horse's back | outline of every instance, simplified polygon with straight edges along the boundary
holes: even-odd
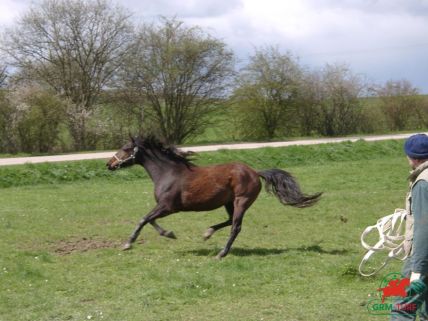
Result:
[[[261,187],[259,176],[254,170],[247,165],[242,163],[229,163],[203,167],[194,167],[186,175],[183,181],[183,188],[181,196],[183,208],[186,210],[209,210],[217,208],[230,203],[234,201],[236,197],[247,197],[255,199],[260,191]]]
[[[233,189],[235,194],[240,191],[248,192],[255,187],[252,185],[260,185],[260,181],[258,173],[246,164],[236,162],[234,163],[228,163],[203,167],[197,167],[193,176],[193,179],[205,184],[209,184],[213,183],[219,186],[225,186]]]

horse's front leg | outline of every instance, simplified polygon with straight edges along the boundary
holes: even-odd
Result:
[[[127,242],[123,247],[123,250],[127,250],[130,249],[140,233],[143,227],[148,223],[150,223],[154,221],[158,218],[166,216],[172,213],[163,207],[158,205],[147,215],[141,220],[137,226]],[[156,223],[153,224],[157,225]]]

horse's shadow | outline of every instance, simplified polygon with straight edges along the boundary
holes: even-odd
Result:
[[[345,255],[350,253],[351,251],[347,249],[338,249],[326,250],[322,248],[319,244],[313,244],[315,245],[305,246],[304,246],[294,249],[295,251],[304,252],[315,252],[320,254],[337,255]]]
[[[336,255],[347,255],[350,251],[346,249],[338,249],[326,250],[317,244],[308,246],[303,246],[296,248],[262,248],[264,247],[249,248],[233,247],[229,255],[234,256],[242,257],[251,256],[263,256],[280,255],[285,253],[294,252],[313,252],[321,254]],[[204,248],[194,250],[184,251],[183,250],[183,254],[189,254],[197,256],[215,256],[221,248],[210,249]]]

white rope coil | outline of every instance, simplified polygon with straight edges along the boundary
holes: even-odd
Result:
[[[380,218],[375,225],[367,227],[361,235],[361,244],[367,251],[362,260],[359,266],[359,273],[364,276],[372,276],[378,272],[387,265],[388,261],[394,258],[400,260],[404,260],[408,257],[404,250],[405,232],[405,220],[407,215],[407,211],[403,209],[396,209],[394,213]],[[380,251],[388,251],[387,257],[381,265],[372,272],[364,272],[363,269],[364,266],[373,254]],[[369,245],[365,240],[366,237],[375,230],[377,230],[379,237],[379,241],[374,245]]]

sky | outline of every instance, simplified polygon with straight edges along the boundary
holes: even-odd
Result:
[[[196,0],[125,0],[116,2],[133,12],[135,21],[154,21],[158,16],[175,17],[185,22],[188,26],[199,25],[211,35],[224,41],[244,64],[255,49],[267,46],[276,46],[283,52],[291,52],[306,68],[319,69],[329,63],[343,63],[348,65],[354,73],[363,75],[367,80],[381,85],[390,80],[408,80],[424,94],[428,94],[428,0]],[[0,25],[10,25],[37,0],[0,0]]]

